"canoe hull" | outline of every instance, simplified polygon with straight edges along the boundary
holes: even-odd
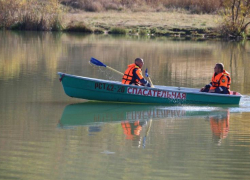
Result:
[[[108,81],[97,79],[81,77],[62,73],[57,73],[60,75],[65,93],[71,97],[92,100],[94,100],[120,102],[145,103],[171,104],[239,104],[241,96],[226,95],[206,93],[202,93],[195,89],[187,88],[179,89],[175,87],[169,87],[169,88],[161,86],[154,88],[141,87],[137,86],[125,85],[112,81]]]

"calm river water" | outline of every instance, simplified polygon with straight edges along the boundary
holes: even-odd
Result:
[[[233,42],[211,41],[188,41],[179,39],[124,37],[104,35],[89,35],[56,33],[16,32],[0,32],[0,179],[44,180],[101,179],[249,179],[250,171],[250,42],[237,43]],[[215,63],[220,62],[224,63],[226,70],[230,72],[232,77],[232,90],[240,92],[243,96],[239,106],[196,106],[192,105],[178,106],[160,106],[129,104],[91,102],[71,98],[65,95],[57,74],[58,71],[82,76],[113,80],[122,80],[119,76],[109,71],[89,64],[89,60],[92,56],[122,72],[137,57],[143,58],[154,83],[160,85],[181,86],[199,88],[210,82]]]

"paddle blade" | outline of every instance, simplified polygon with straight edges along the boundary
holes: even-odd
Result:
[[[146,146],[146,136],[144,136],[143,141],[143,148],[147,147]]]
[[[92,57],[91,56],[90,62],[95,65],[99,66],[103,66],[105,67],[107,66],[98,60]]]
[[[146,67],[145,73],[146,77],[149,77],[148,73],[148,69]]]

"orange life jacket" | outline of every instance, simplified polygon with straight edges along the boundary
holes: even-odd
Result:
[[[142,127],[139,123],[139,121],[135,121],[134,123],[130,123],[127,121],[123,122],[121,124],[124,131],[125,136],[126,134],[126,139],[133,139],[133,137],[134,135],[139,136],[142,129]],[[131,127],[132,126],[134,127]]]
[[[230,75],[227,71],[223,70],[223,72],[216,75],[215,76],[215,72],[214,74],[211,81],[212,81],[212,87],[209,89],[217,89],[215,88],[220,87],[222,86],[227,88],[230,93],[230,89],[231,79]]]
[[[122,79],[122,84],[132,84],[131,82],[133,78],[134,74],[133,76],[133,70],[136,69],[137,69],[141,71],[140,67],[135,64],[130,64],[125,72]],[[138,85],[139,83],[139,79],[135,79],[135,84]]]
[[[229,130],[229,119],[230,117],[229,112],[228,112],[226,117],[224,117],[221,119],[219,119],[219,120],[212,117],[210,119],[210,124],[212,132],[215,136],[221,139],[223,139],[227,137]]]

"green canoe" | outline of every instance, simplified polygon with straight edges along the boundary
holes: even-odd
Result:
[[[147,103],[170,104],[229,104],[236,105],[240,103],[241,94],[235,92],[230,95],[224,94],[209,93],[199,92],[199,89],[179,87],[163,86],[155,86],[155,88],[152,88],[140,86],[126,85],[120,83],[122,82],[104,80],[92,78],[77,76],[59,72],[58,73],[60,76],[60,81],[62,82],[64,90],[67,95],[71,97],[92,100],[94,100],[120,102]]]
[[[86,126],[101,125],[108,122],[111,123],[120,123],[123,121],[127,121],[131,122],[138,121],[142,122],[147,121],[150,119],[172,119],[177,118],[200,117],[205,118],[212,117],[216,117],[221,118],[228,115],[228,110],[220,107],[214,107],[208,110],[206,106],[202,108],[199,105],[199,110],[194,110],[193,106],[182,107],[184,106],[162,106],[142,104],[111,103],[99,102],[89,102],[85,103],[80,103],[68,105],[65,107],[58,125],[58,128],[66,128],[78,126]]]

